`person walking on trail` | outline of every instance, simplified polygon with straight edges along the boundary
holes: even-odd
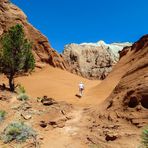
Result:
[[[84,88],[84,84],[81,82],[80,81],[79,88],[79,93],[80,97],[82,97]]]

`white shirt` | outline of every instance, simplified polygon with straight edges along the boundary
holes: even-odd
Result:
[[[84,89],[84,84],[82,83],[80,83],[79,86],[80,89]]]

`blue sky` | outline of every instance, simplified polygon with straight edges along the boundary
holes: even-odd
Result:
[[[47,36],[52,47],[58,51],[62,52],[65,44],[72,43],[92,42],[96,42],[99,40],[103,40],[108,43],[115,42],[122,42],[127,41],[134,42],[140,38],[143,35],[148,33],[148,0],[10,0],[15,4],[21,8],[26,14],[30,23],[43,33],[43,34]]]

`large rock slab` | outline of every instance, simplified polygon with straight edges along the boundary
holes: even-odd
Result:
[[[62,55],[64,58],[68,63],[71,68],[71,72],[77,74],[86,78],[93,79],[104,79],[111,71],[113,66],[118,62],[119,58],[119,54],[118,52],[122,50],[124,47],[131,46],[131,43],[117,43],[107,44],[103,41],[100,41],[96,43],[91,43],[73,44],[75,43],[66,45]]]

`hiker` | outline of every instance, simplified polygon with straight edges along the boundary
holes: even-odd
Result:
[[[84,84],[81,82],[80,81],[79,88],[79,93],[80,97],[82,97],[84,88]]]

